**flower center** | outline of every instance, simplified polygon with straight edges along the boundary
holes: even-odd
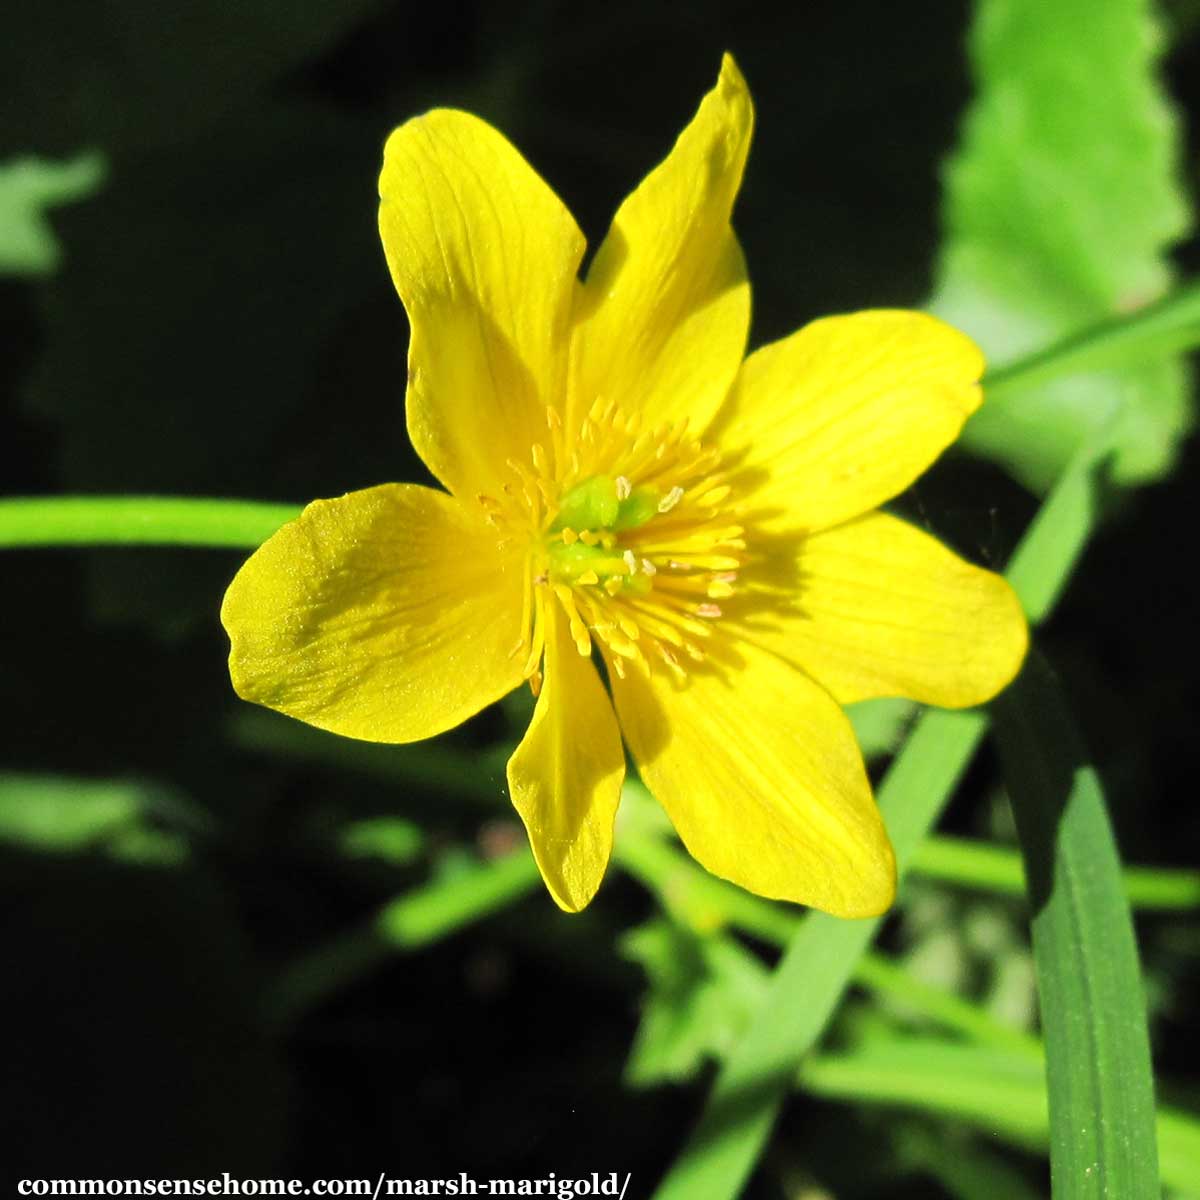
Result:
[[[732,595],[746,545],[717,452],[687,435],[685,422],[651,428],[598,400],[570,438],[556,411],[547,416],[548,439],[531,447],[530,465],[509,460],[515,478],[501,502],[481,496],[480,501],[509,544],[523,527],[530,532],[523,638],[512,653],[525,655],[525,674],[536,694],[540,687],[547,605],[560,605],[579,654],[588,655],[597,641],[615,672],[622,677],[630,663],[649,670],[664,667],[682,679],[689,663],[705,660],[704,646],[721,614],[719,601]]]

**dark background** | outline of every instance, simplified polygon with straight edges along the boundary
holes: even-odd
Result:
[[[618,200],[662,157],[733,50],[756,98],[758,128],[736,220],[753,278],[755,345],[822,313],[925,300],[939,233],[939,163],[952,146],[968,92],[965,4],[550,4],[344,2],[10,4],[0,47],[0,156],[103,151],[109,180],[92,199],[53,212],[66,259],[48,280],[0,282],[0,448],[5,493],[158,492],[299,501],[424,474],[403,433],[406,326],[376,239],[374,188],[386,132],[409,116],[440,103],[473,110],[503,130],[566,201],[595,247]],[[635,1091],[620,1081],[644,978],[615,948],[616,936],[653,910],[652,900],[615,870],[587,914],[565,919],[541,893],[423,953],[396,958],[292,1024],[272,1013],[272,982],[291,960],[345,931],[427,871],[337,855],[334,836],[348,821],[395,812],[419,820],[443,848],[509,834],[500,768],[491,805],[425,783],[377,756],[362,770],[289,752],[256,739],[229,687],[217,607],[240,553],[154,550],[12,552],[0,559],[0,761],[8,771],[126,781],[151,793],[149,830],[186,847],[176,860],[0,842],[0,992],[6,998],[0,1100],[7,1168],[18,1176],[352,1176],[634,1171],[631,1195],[643,1195],[676,1152],[703,1100],[702,1082]],[[1194,780],[1197,457],[1193,442],[1173,479],[1123,500],[1045,636],[1104,768],[1124,852],[1135,861],[1189,864],[1198,838]],[[897,1158],[895,1128],[924,1120],[795,1098],[752,1190],[773,1197],[796,1162],[842,1196],[937,1196],[937,1184]],[[951,459],[906,498],[910,512],[979,562],[1002,563],[1036,502],[994,467]],[[1157,1004],[1156,1056],[1177,1079],[1197,1076],[1183,1032],[1200,960],[1196,930],[1156,920],[1139,927]],[[1195,5],[1169,7],[1168,86],[1191,117],[1200,101]],[[994,774],[985,756],[950,813],[949,828],[978,834]],[[519,711],[484,713],[445,743],[473,751],[514,735]],[[1037,1180],[1037,1160],[1013,1158]]]

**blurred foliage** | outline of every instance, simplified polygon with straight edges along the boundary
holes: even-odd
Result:
[[[156,787],[113,780],[95,781],[57,777],[0,774],[0,841],[49,852],[78,853],[100,850],[122,860],[173,865],[183,860],[189,852],[185,836],[163,824],[197,824],[197,818],[176,798]]]
[[[1178,180],[1179,136],[1177,118],[1157,86],[1156,71],[1163,43],[1143,0],[1066,0],[1051,4],[982,0],[969,40],[978,89],[965,118],[961,145],[946,165],[946,234],[932,309],[973,335],[996,366],[1108,316],[1135,309],[1163,295],[1172,274],[1164,253],[1192,228],[1191,205]],[[1044,492],[1088,434],[1096,433],[1119,407],[1113,468],[1116,479],[1135,484],[1168,472],[1192,415],[1184,366],[1170,359],[1129,370],[1057,380],[986,404],[965,432],[965,444],[1002,462],[1030,487]]]
[[[474,110],[505,131],[560,193],[596,246],[617,200],[662,156],[730,48],[750,80],[760,120],[736,219],[754,283],[756,345],[827,311],[932,301],[982,340],[994,365],[1156,297],[1173,277],[1170,247],[1189,232],[1196,143],[1200,67],[1194,6],[1174,2],[1158,22],[1145,4],[979,0],[909,8],[856,0],[834,6],[731,6],[725,3],[496,6],[465,0],[420,8],[387,0],[316,4],[52,0],[7,11],[0,47],[0,272],[6,352],[0,359],[6,492],[162,492],[300,501],[389,480],[426,478],[404,435],[405,325],[375,238],[374,180],[388,129],[436,103]],[[532,884],[503,782],[503,760],[530,713],[526,691],[429,746],[351,744],[235,702],[215,614],[238,552],[126,549],[97,552],[7,552],[0,643],[0,897],[9,916],[5,1105],[13,1171],[89,1174],[364,1175],[631,1169],[646,1195],[692,1127],[706,1076],[755,1006],[789,911],[755,929],[722,917],[719,898],[662,893],[666,916],[623,861],[589,912],[565,919]],[[1113,406],[1123,406],[1114,468],[1120,481],[1154,485],[1125,495],[1044,637],[1096,755],[1127,859],[1188,864],[1200,833],[1192,789],[1196,584],[1178,568],[1199,499],[1184,368],[1168,361],[1015,391],[971,422],[971,457],[950,456],[899,502],[906,514],[986,565],[1002,563],[1070,449]],[[1045,1191],[1037,1074],[961,1040],[919,1000],[870,988],[842,1010],[783,1114],[746,1196],[1021,1196]],[[1027,1032],[1033,1013],[1022,904],[914,880],[881,946],[908,977]],[[1200,941],[1193,921],[1168,912],[1139,919],[1157,1054],[1172,1096],[1196,1104],[1190,1018],[1200,982]],[[974,838],[1009,835],[992,817],[997,767],[986,753],[975,763],[945,821]],[[851,712],[875,772],[910,727],[911,708],[886,701]],[[660,837],[662,812],[632,800],[621,815],[626,835]],[[303,978],[321,980],[289,1023],[271,1005]],[[1176,257],[1194,272],[1200,259],[1188,241]],[[1175,1129],[1176,1165],[1191,1144]]]
[[[743,1031],[765,995],[766,967],[722,938],[701,935],[667,919],[656,919],[628,932],[622,940],[623,952],[645,969],[650,987],[643,999],[643,1013],[627,1068],[628,1080],[635,1085],[685,1081],[695,1076],[709,1057],[721,1057]]]
[[[60,265],[61,250],[44,210],[86,197],[100,186],[104,176],[104,161],[98,154],[84,154],[62,163],[29,157],[0,163],[0,275],[34,275],[50,273]]]

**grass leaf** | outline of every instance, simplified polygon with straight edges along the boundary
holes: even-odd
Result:
[[[1129,909],[1100,781],[1088,763],[1051,671],[1034,655],[1016,684],[996,703],[995,727],[1025,860],[1033,910],[1033,942],[1046,1049],[1050,1111],[1052,1180],[1057,1197],[1153,1196],[1159,1192],[1154,1126],[1154,1091],[1143,988]]]

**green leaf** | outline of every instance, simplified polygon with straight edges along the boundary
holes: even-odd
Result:
[[[642,1015],[626,1071],[630,1083],[643,1086],[664,1081],[682,1082],[695,1076],[708,1057],[721,1058],[744,1030],[763,999],[768,972],[760,963],[725,936],[700,934],[676,922],[658,918],[627,933],[620,944],[625,955],[645,968],[650,987],[643,1001]]]
[[[961,146],[946,167],[945,240],[932,309],[977,338],[992,364],[1000,366],[1103,318],[1137,309],[1164,294],[1171,276],[1164,251],[1191,227],[1190,209],[1177,180],[1179,130],[1155,76],[1160,43],[1147,0],[1110,0],[1097,6],[1085,0],[982,0],[969,41],[978,92],[965,121]],[[1172,358],[1134,368],[1056,380],[994,396],[966,426],[965,445],[1000,462],[1035,490],[1046,490],[1083,439],[1119,408],[1114,475],[1125,484],[1156,478],[1167,471],[1190,420],[1184,367]]]
[[[1056,1197],[1153,1196],[1159,1192],[1154,1126],[1154,1093],[1144,994],[1130,914],[1099,778],[1088,763],[1051,671],[1035,655],[1017,682],[996,704],[995,728],[1029,879],[1035,961],[1046,1048],[1051,1130],[1051,1166]]]
[[[91,151],[61,163],[34,157],[16,159],[0,165],[0,275],[45,275],[55,270],[61,259],[61,248],[46,215],[47,209],[87,197],[102,184],[105,174],[105,162],[101,155]]]

